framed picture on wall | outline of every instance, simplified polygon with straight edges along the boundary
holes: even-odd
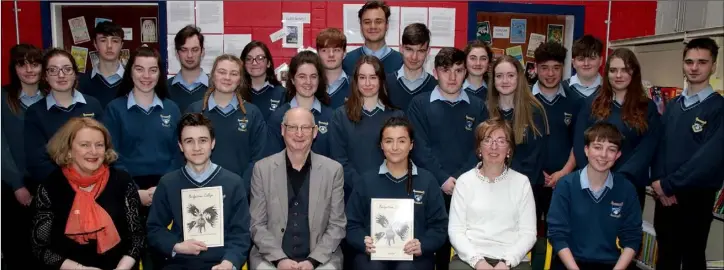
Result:
[[[547,37],[548,41],[559,42],[557,43],[563,44],[564,26],[559,24],[548,24],[547,29]]]
[[[141,43],[158,43],[157,31],[157,25],[158,26],[156,17],[140,17],[141,33]]]
[[[283,26],[286,32],[286,36],[283,39],[282,48],[299,48],[303,47],[303,24],[297,23],[290,23]]]

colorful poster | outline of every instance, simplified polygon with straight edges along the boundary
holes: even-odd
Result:
[[[489,21],[482,21],[484,22],[479,22],[477,23],[477,27],[476,38],[479,40],[488,44],[490,44],[492,39],[491,36],[490,25]]]
[[[531,33],[530,36],[529,41],[526,52],[526,56],[529,57],[534,57],[535,50],[542,44],[545,43],[546,37],[545,35],[535,33]]]
[[[510,43],[515,44],[524,44],[526,41],[527,24],[527,20],[525,19],[511,19],[511,24]]]
[[[559,24],[548,24],[547,31],[547,35],[548,41],[559,42],[557,43],[563,44],[564,28],[564,26]]]
[[[525,62],[523,58],[522,50],[522,46],[521,45],[517,45],[517,46],[510,47],[506,49],[506,54],[511,56],[515,58],[520,62],[522,66],[525,66]]]
[[[128,49],[122,49],[119,57],[122,64],[125,67],[130,57],[130,50]]]
[[[84,16],[76,17],[68,20],[73,41],[75,45],[82,43],[90,41],[90,37]]]
[[[503,49],[497,48],[493,48],[491,49],[493,53],[493,58],[497,58],[501,56],[505,55],[505,50]]]
[[[71,54],[73,57],[75,61],[78,68],[78,72],[81,73],[85,73],[86,69],[86,65],[88,54],[88,49],[84,47],[72,46],[71,49]]]

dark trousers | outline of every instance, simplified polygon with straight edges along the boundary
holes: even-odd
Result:
[[[31,210],[32,204],[26,207],[20,204],[15,197],[14,192],[10,186],[3,183],[1,189],[2,194],[1,205],[1,212],[3,222],[1,228],[2,240],[0,244],[2,247],[2,259],[8,270],[37,268],[35,263],[39,261],[33,254],[31,250],[31,231],[33,227],[31,222],[32,216]],[[37,189],[26,185],[29,192],[34,195]],[[27,180],[26,183],[31,184]]]
[[[600,263],[594,262],[590,262],[576,261],[576,265],[578,266],[578,269],[587,270],[609,270],[614,269],[615,263],[613,264]],[[555,255],[552,261],[550,269],[553,270],[566,270],[565,266],[559,258]],[[630,264],[628,270],[629,269],[638,269],[635,267],[632,268]],[[632,260],[631,264],[635,264]]]
[[[162,268],[157,269],[170,270],[205,270],[209,269],[222,262],[210,263],[210,262],[186,260],[182,262],[171,262]],[[145,270],[145,265],[143,269]]]
[[[441,248],[436,251],[435,256],[435,266],[436,266],[435,270],[448,270],[450,261],[451,251],[451,244],[448,237],[446,237],[445,241]],[[444,193],[443,194],[446,210],[449,214],[450,205],[451,201],[451,196]]]
[[[705,252],[711,223],[713,219],[712,210],[715,198],[716,190],[709,189],[683,191],[675,193],[677,204],[665,207],[657,199],[655,208],[654,225],[658,246],[658,252],[657,269],[706,269],[706,263]]]
[[[636,190],[640,206],[641,211],[643,212],[645,206],[646,198],[646,187],[636,187]]]
[[[160,251],[157,251],[150,247],[147,240],[146,245],[146,251],[142,254],[141,258],[144,270],[156,270],[165,269],[164,266],[166,260]],[[153,187],[157,186],[159,181],[162,176],[160,175],[148,175],[146,176],[137,176],[133,177],[133,179],[140,190],[144,190]],[[146,206],[142,205],[140,206],[139,213],[142,219],[142,224],[145,225],[147,220],[150,209],[151,208]]]
[[[359,270],[368,270],[372,269],[377,270],[433,270],[435,266],[434,264],[434,260],[431,255],[426,256],[426,255],[415,257],[413,261],[376,261],[370,260],[370,256],[366,254],[358,253],[354,257],[354,269]]]

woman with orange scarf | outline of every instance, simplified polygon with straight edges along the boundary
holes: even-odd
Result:
[[[117,155],[113,150],[108,131],[98,122],[90,118],[72,118],[50,140],[47,147],[49,155],[60,168],[50,175],[46,181],[39,186],[36,198],[33,202],[33,221],[32,248],[35,255],[46,268],[59,269],[135,269],[145,241],[145,231],[139,212],[140,198],[131,177],[125,172],[111,168],[109,164],[116,160]]]

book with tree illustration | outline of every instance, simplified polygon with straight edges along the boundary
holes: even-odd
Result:
[[[184,189],[181,192],[184,240],[194,239],[205,243],[209,247],[224,247],[224,230],[223,195],[221,186],[215,187],[211,187]]]
[[[371,260],[409,261],[413,260],[413,256],[404,252],[404,247],[406,243],[414,238],[414,201],[411,199],[371,199],[371,235],[373,239],[375,247],[375,252],[371,254]]]

